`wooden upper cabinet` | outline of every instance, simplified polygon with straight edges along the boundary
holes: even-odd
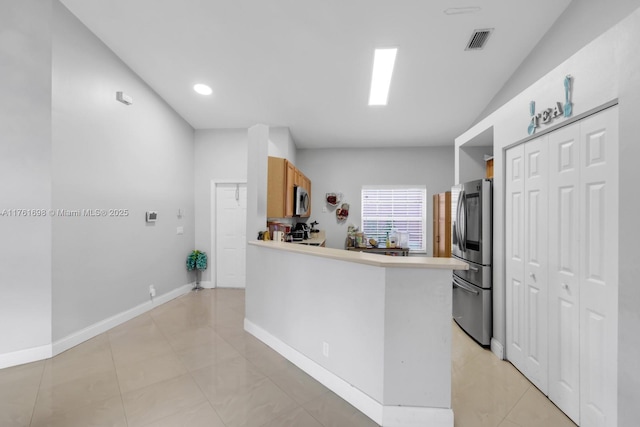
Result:
[[[267,218],[278,218],[291,217],[293,213],[293,190],[291,186],[291,192],[287,192],[289,172],[293,166],[286,159],[274,157],[268,157],[268,171],[267,194]]]
[[[268,161],[267,209],[267,218],[284,218],[293,217],[294,213],[294,186],[301,186],[310,192],[311,183],[309,179],[290,162],[283,158],[273,157],[269,156]]]
[[[296,186],[301,186],[304,188],[303,182],[303,178],[304,176],[301,171],[296,168],[295,167],[294,184]]]
[[[293,164],[285,159],[286,167],[286,177],[285,200],[285,213],[284,217],[292,217],[294,213],[294,193],[295,179],[297,174],[297,170]]]
[[[433,257],[451,257],[451,192],[447,192],[433,195]]]

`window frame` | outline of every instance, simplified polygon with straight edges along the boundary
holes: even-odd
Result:
[[[365,228],[366,221],[376,221],[376,217],[374,216],[365,216],[365,198],[367,190],[391,190],[392,194],[394,190],[418,190],[420,193],[422,210],[420,218],[408,216],[406,218],[407,221],[420,221],[422,247],[418,248],[411,248],[411,253],[427,254],[427,239],[428,235],[427,224],[428,210],[427,189],[426,185],[363,185],[361,189],[361,230],[366,233]],[[379,216],[377,221],[401,221],[403,217],[387,217]],[[395,227],[390,228],[394,229]]]

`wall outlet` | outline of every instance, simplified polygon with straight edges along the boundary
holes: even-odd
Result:
[[[323,342],[323,346],[322,351],[324,357],[329,358],[329,345],[327,342]]]
[[[154,286],[155,285],[150,285],[149,288],[149,293],[151,297],[155,297],[156,295],[156,290]]]

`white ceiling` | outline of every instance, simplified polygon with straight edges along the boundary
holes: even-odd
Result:
[[[196,129],[249,127],[257,123],[289,127],[298,148],[450,145],[456,137],[468,128],[567,6],[571,0],[467,0],[460,2],[447,0],[197,0],[60,0],[73,13]],[[399,47],[388,106],[372,107],[367,106],[373,53],[375,47]],[[483,51],[464,51],[474,29],[496,28]],[[445,15],[445,8],[479,6],[481,11],[471,14]],[[197,81],[213,87],[214,95],[207,97],[196,94],[191,88]]]

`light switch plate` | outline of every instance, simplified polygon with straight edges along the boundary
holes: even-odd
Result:
[[[183,226],[178,226],[177,229],[177,235],[182,235],[184,234],[184,230]]]

